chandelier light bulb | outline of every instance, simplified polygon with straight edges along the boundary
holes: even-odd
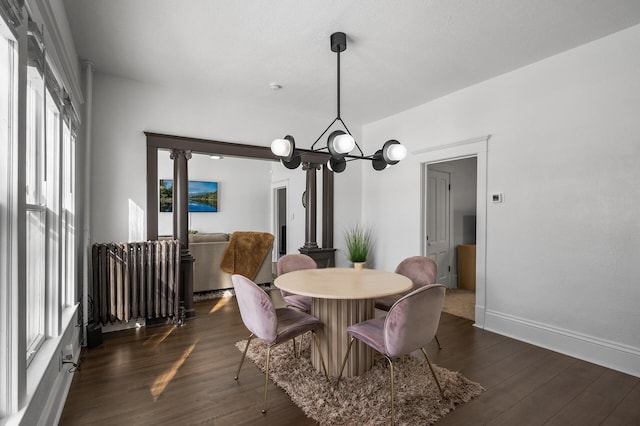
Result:
[[[401,144],[394,144],[388,147],[388,158],[393,161],[399,161],[403,160],[406,156],[407,154],[407,150],[405,146]]]
[[[406,147],[405,147],[396,140],[389,140],[384,143],[382,150],[382,157],[384,161],[388,164],[393,165],[398,163],[398,162],[406,157],[407,153]]]
[[[292,152],[292,147],[290,141],[286,139],[275,139],[271,144],[271,150],[276,156],[283,157],[289,157]]]
[[[355,140],[351,135],[347,134],[343,134],[338,136],[334,140],[334,147],[336,151],[341,154],[346,154],[352,151],[355,147]]]

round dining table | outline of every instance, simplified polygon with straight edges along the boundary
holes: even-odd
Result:
[[[400,274],[371,269],[331,268],[292,271],[277,277],[274,281],[275,286],[290,293],[312,297],[311,313],[325,324],[318,333],[322,355],[326,364],[328,374],[337,377],[348,346],[349,336],[345,329],[350,325],[375,318],[375,298],[401,293],[412,288],[412,280]],[[369,370],[373,364],[373,349],[356,339],[352,347],[350,356],[343,373],[343,377],[357,376]],[[316,370],[321,371],[321,360],[316,345],[311,345],[311,361]]]

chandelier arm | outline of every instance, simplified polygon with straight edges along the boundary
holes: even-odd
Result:
[[[369,156],[359,155],[361,156],[355,155],[345,155],[345,161],[364,160],[370,160],[372,161],[374,159],[373,156]]]
[[[338,117],[334,119],[320,135],[312,145],[310,149],[314,151],[314,147],[318,142],[333,125],[337,120],[343,121]],[[323,149],[325,148],[319,148],[319,150]]]

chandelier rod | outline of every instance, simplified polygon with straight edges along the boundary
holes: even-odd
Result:
[[[336,47],[337,59],[337,116],[332,125],[335,121],[339,120],[342,125],[349,135],[353,136],[350,131],[344,122],[341,117],[341,70],[340,55],[341,51],[346,50],[346,37],[345,35],[344,46],[341,50],[340,47]],[[361,148],[357,142],[354,137],[354,142],[356,146],[360,153],[360,157],[364,157],[364,153]],[[356,158],[356,155],[351,157]]]
[[[340,81],[341,83],[340,76],[340,50],[338,50],[337,53],[337,118],[338,120],[339,118],[342,123],[340,111]]]
[[[316,151],[327,149],[326,147],[315,149],[315,146],[331,127],[338,121],[340,122],[348,134],[352,136],[350,131],[344,122],[341,117],[341,70],[340,53],[347,49],[346,36],[344,35],[344,40],[341,44],[338,38],[335,43],[332,35],[331,41],[332,45],[331,50],[337,53],[337,86],[336,84],[337,92],[337,109],[336,107],[337,116],[336,117],[319,136],[311,146],[310,150],[318,150]],[[354,138],[355,147],[360,151],[360,156],[349,156],[354,159],[361,158],[366,158],[360,146]],[[333,35],[339,35],[337,33]]]

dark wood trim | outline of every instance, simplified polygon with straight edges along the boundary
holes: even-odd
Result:
[[[330,171],[325,162],[322,169],[322,184],[323,192],[322,197],[323,201],[322,206],[323,206],[322,219],[322,237],[321,246],[324,248],[333,248],[334,224],[334,173]]]
[[[193,152],[209,154],[216,154],[278,161],[278,158],[271,151],[269,147],[266,147],[219,141],[154,133],[144,131],[147,138],[147,146],[153,146],[159,149],[176,149],[189,150]]]
[[[303,248],[308,249],[318,248],[317,239],[317,186],[316,173],[319,166],[315,164],[303,163],[302,168],[306,173],[305,210],[305,242]]]
[[[157,165],[159,149],[168,150],[178,149],[203,154],[216,154],[234,157],[275,161],[280,161],[268,147],[188,137],[163,134],[145,131],[147,142],[147,239],[156,241],[158,237],[158,174]],[[301,156],[302,162],[318,167],[322,166],[323,173],[322,246],[322,262],[329,266],[335,266],[335,249],[333,249],[334,217],[334,174],[325,166],[331,155],[326,152],[301,149],[295,149]],[[313,242],[308,237],[305,246],[312,242],[307,249],[317,249],[315,233],[315,214],[313,224]],[[305,222],[305,235],[310,236],[310,219]],[[307,188],[309,185],[309,176],[307,172]],[[315,192],[315,179],[313,181],[314,190],[307,193]]]
[[[170,150],[179,157],[174,163],[174,180],[177,190],[174,194],[173,237],[179,239],[182,247],[181,260],[182,274],[181,278],[182,300],[187,318],[191,317],[196,313],[193,309],[193,258],[189,250],[187,222],[188,215],[187,184],[188,179],[187,162],[193,152],[204,154],[217,154],[227,156],[263,160],[280,161],[268,147],[178,136],[149,132],[144,132],[147,138],[147,240],[158,240],[158,149]],[[316,182],[315,171],[322,164],[326,164],[329,158],[329,153],[298,149],[304,165],[313,168],[313,177],[307,170],[307,196],[313,196],[313,200],[309,201],[307,211],[307,219],[305,223],[305,240],[304,248],[318,250],[316,239]],[[326,248],[316,255],[321,256],[321,262],[327,266],[335,265],[335,250],[327,246],[329,242],[333,245],[333,176],[327,178],[326,174],[334,175],[325,166],[323,170],[323,194],[322,214],[323,220],[323,243]],[[313,209],[313,216],[308,215]],[[180,194],[182,199],[177,199]]]
[[[158,160],[158,151],[157,147],[150,145],[147,140],[147,180],[146,184],[147,192],[147,240],[158,240],[158,211],[159,207],[158,200],[158,172],[157,168]]]
[[[173,238],[180,241],[181,251],[181,299],[183,302],[184,313],[185,317],[190,318],[194,316],[195,312],[193,308],[193,267],[194,259],[190,253],[188,235],[188,162],[192,156],[191,151],[178,149],[171,150],[171,157],[174,162],[174,167],[173,178],[174,182],[173,195]]]
[[[144,131],[147,138],[147,146],[153,146],[159,149],[178,149],[189,150],[196,153],[213,154],[276,161],[280,159],[272,153],[269,147],[260,146],[237,143],[203,139],[188,137],[162,134]],[[330,153],[296,148],[296,152],[300,153],[303,162],[321,164],[325,164],[330,157]]]
[[[312,258],[317,264],[318,268],[322,268],[335,267],[335,248],[311,248],[301,247],[299,250],[300,253],[308,256]]]
[[[269,147],[260,146],[180,136],[170,135],[145,131],[147,148],[147,240],[158,240],[158,176],[157,165],[159,149],[167,150],[180,149],[205,154],[216,154],[235,157],[276,161],[280,161],[271,151]],[[331,248],[333,244],[333,200],[334,186],[333,173],[323,166],[323,236],[322,245],[326,248]],[[330,157],[330,153],[300,149],[296,149],[300,154],[303,162],[320,165],[325,165]]]
[[[183,249],[188,249],[189,245],[188,238],[188,205],[189,201],[188,192],[188,162],[192,155],[190,151],[175,149],[171,151],[171,158],[174,162],[173,181],[174,179],[173,190],[173,238],[179,240]]]

